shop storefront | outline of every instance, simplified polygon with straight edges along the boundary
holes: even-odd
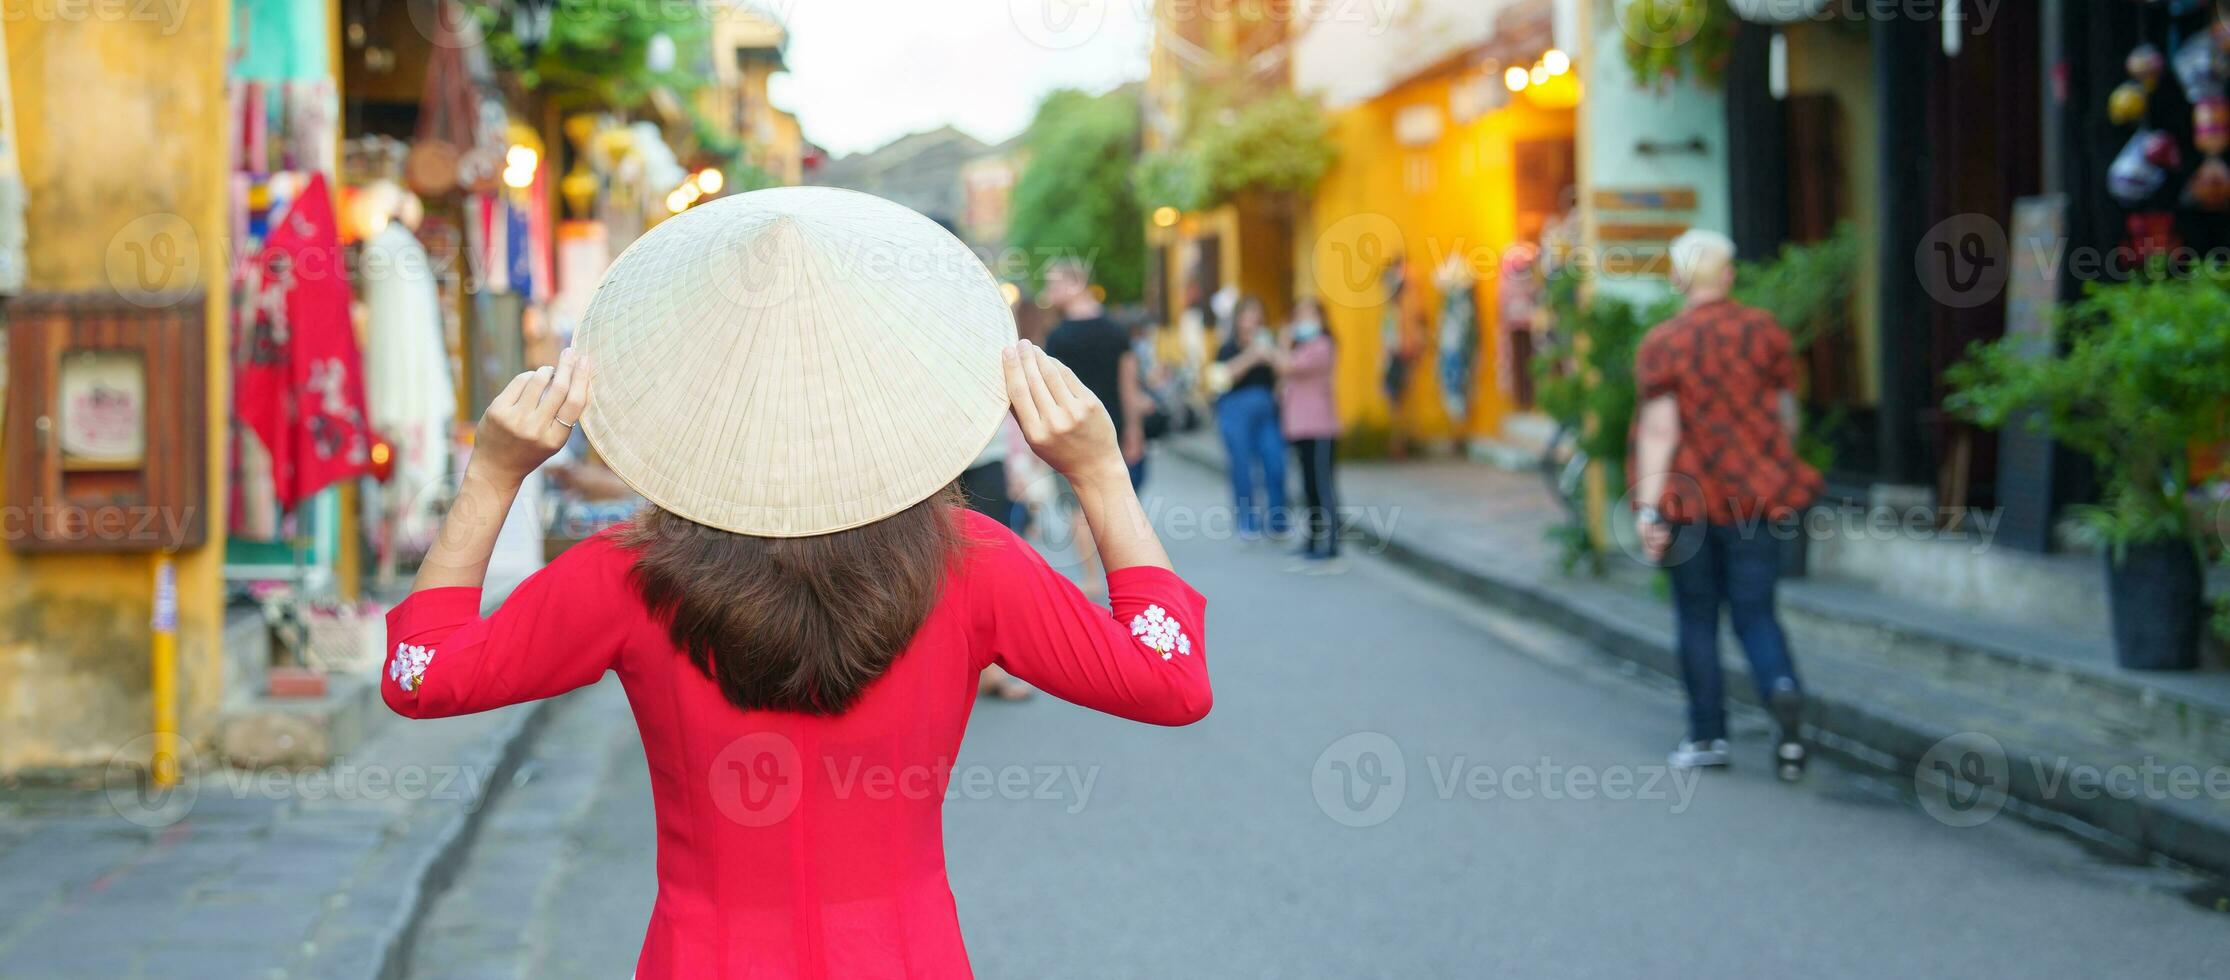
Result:
[[[1528,368],[1542,299],[1538,263],[1544,243],[1554,250],[1576,232],[1577,128],[1583,85],[1573,57],[1555,45],[1551,4],[1505,7],[1489,37],[1333,110],[1337,160],[1314,192],[1309,226],[1297,252],[1300,289],[1319,298],[1342,350],[1337,392],[1352,444],[1392,451],[1488,451],[1510,414],[1528,409],[1532,390]]]

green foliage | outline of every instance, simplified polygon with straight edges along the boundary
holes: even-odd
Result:
[[[1801,353],[1816,342],[1851,328],[1851,295],[1859,259],[1859,239],[1849,222],[1842,222],[1827,239],[1805,244],[1785,243],[1773,259],[1740,263],[1733,295],[1738,301],[1765,310],[1789,334],[1793,349]],[[1839,408],[1808,420],[1796,438],[1795,451],[1800,458],[1820,472],[1832,469],[1836,453],[1830,437],[1844,422],[1848,414]]]
[[[566,0],[558,0],[553,9],[548,34],[540,48],[530,56],[510,30],[510,5],[478,0],[472,10],[483,29],[493,65],[515,77],[522,88],[546,92],[561,109],[596,108],[627,110],[641,106],[655,89],[664,88],[681,95],[694,92],[710,75],[692,60],[692,53],[709,50],[710,27],[700,6],[693,4],[655,4],[644,7]],[[667,35],[679,53],[672,72],[652,72],[646,62],[653,37]]]
[[[1311,191],[1335,159],[1330,120],[1316,97],[1282,89],[1242,100],[1214,89],[1204,89],[1195,99],[1193,115],[1182,128],[1174,146],[1145,155],[1137,165],[1135,177],[1139,200],[1144,207],[1172,206],[1187,212],[1214,206],[1244,194],[1299,195]]]
[[[2124,283],[2090,285],[2083,299],[2061,310],[2058,321],[2066,345],[2052,350],[2025,336],[1976,345],[1947,377],[1955,390],[1946,403],[1955,412],[1988,428],[2023,423],[2092,458],[2104,482],[2103,504],[2073,512],[2080,533],[2120,554],[2132,543],[2196,538],[2196,525],[2184,494],[2190,482],[2189,448],[2225,436],[2225,407],[2230,400],[2230,280],[2230,267],[2212,263],[2174,276],[2157,264],[2147,276]]]
[[[1807,244],[1786,243],[1772,260],[1740,263],[1733,295],[1738,301],[1767,311],[1789,333],[1794,348],[1801,351],[1821,339],[1850,328],[1851,313],[1850,299],[1859,257],[1859,240],[1850,223],[1842,222],[1827,239]]]
[[[1684,78],[1700,85],[1718,86],[1731,57],[1737,19],[1725,0],[1621,0],[1617,15],[1625,37],[1624,53],[1637,85],[1661,89]]]
[[[1623,460],[1626,455],[1630,421],[1636,407],[1635,359],[1641,339],[1652,326],[1676,313],[1678,300],[1667,298],[1644,308],[1615,297],[1598,296],[1583,306],[1578,299],[1578,281],[1566,268],[1548,282],[1549,302],[1556,325],[1543,349],[1536,354],[1532,367],[1537,379],[1537,402],[1542,410],[1567,428],[1580,434],[1580,448],[1596,461]]]
[[[1135,301],[1142,295],[1145,250],[1142,213],[1131,187],[1130,163],[1138,132],[1138,111],[1133,97],[1122,90],[1096,96],[1066,88],[1045,96],[1023,138],[1029,156],[1013,191],[1007,244],[1030,257],[1032,285],[1037,285],[1050,258],[1069,255],[1086,261],[1111,302]]]

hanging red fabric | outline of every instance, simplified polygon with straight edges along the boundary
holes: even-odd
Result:
[[[338,243],[337,225],[324,175],[318,173],[301,188],[283,219],[273,224],[263,248],[246,270],[242,366],[235,387],[235,409],[241,421],[262,441],[271,458],[275,491],[280,510],[289,511],[325,486],[369,471],[369,445],[360,354],[350,320],[350,293]]]

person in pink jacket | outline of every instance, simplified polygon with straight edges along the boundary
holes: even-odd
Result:
[[[1302,298],[1296,305],[1294,317],[1284,337],[1284,354],[1280,359],[1280,402],[1283,433],[1296,456],[1302,480],[1305,515],[1303,544],[1297,555],[1309,570],[1328,570],[1338,554],[1338,508],[1334,469],[1339,423],[1334,394],[1334,375],[1337,359],[1334,339],[1323,327],[1320,305],[1312,298]]]

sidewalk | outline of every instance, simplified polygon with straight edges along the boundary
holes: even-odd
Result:
[[[1786,581],[1782,591],[1784,617],[1811,700],[1808,719],[1824,752],[1895,776],[1938,818],[1956,824],[1990,818],[2001,810],[2061,828],[2134,857],[2160,856],[2218,873],[2230,873],[2230,673],[2140,674],[2115,667],[2104,622],[2088,630],[1988,621],[1821,578]],[[1495,606],[1548,623],[1606,653],[1677,678],[1671,608],[1652,589],[1653,571],[1618,554],[1603,577],[1563,573],[1546,531],[1565,516],[1542,477],[1465,461],[1342,464],[1339,494],[1360,547]],[[1163,453],[1220,471],[1223,453],[1213,438],[1194,433],[1166,440]],[[1747,668],[1730,638],[1724,638],[1730,697],[1752,701]],[[1667,747],[1678,737],[1679,719],[1666,718]],[[1944,771],[1976,780],[1944,783]]]
[[[376,678],[336,677],[334,684],[369,699],[362,738],[321,769],[251,771],[225,768],[206,747],[187,746],[181,761],[187,780],[165,793],[142,786],[140,765],[114,764],[77,786],[11,789],[0,807],[0,980],[47,980],[193,977],[382,980],[401,976],[422,921],[454,862],[471,840],[487,797],[510,780],[543,717],[544,701],[471,716],[402,724],[377,702]],[[529,510],[526,521],[502,531],[484,601],[490,608],[539,565],[541,542]]]

